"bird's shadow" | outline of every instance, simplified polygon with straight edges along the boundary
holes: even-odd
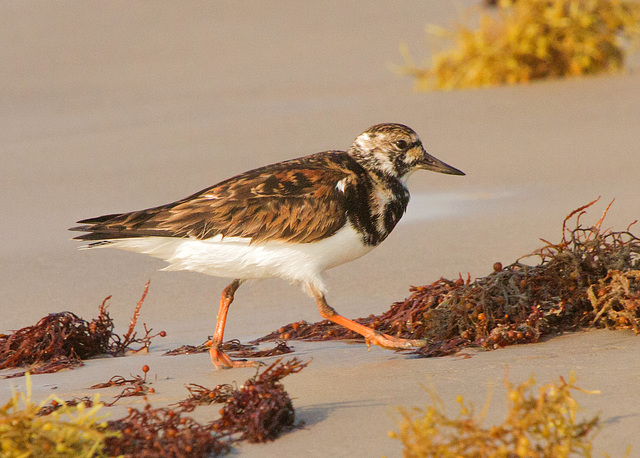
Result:
[[[297,431],[315,426],[328,418],[334,411],[345,408],[376,406],[382,405],[380,402],[376,402],[372,399],[367,400],[349,401],[322,403],[295,408],[296,425],[291,430],[284,432],[283,436],[293,434]],[[237,456],[243,454],[239,448],[234,448],[229,452],[229,456]],[[295,405],[295,399],[293,401]]]
[[[366,407],[380,406],[382,404],[372,399],[366,400],[359,400],[335,402],[322,403],[299,407],[296,408],[296,420],[304,422],[304,427],[310,427],[320,423],[327,419],[334,411],[347,408]]]

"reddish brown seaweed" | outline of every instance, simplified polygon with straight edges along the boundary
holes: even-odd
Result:
[[[117,356],[129,351],[140,351],[147,350],[152,339],[158,335],[164,337],[164,331],[154,335],[144,324],[145,335],[139,339],[134,331],[140,310],[148,290],[149,282],[147,282],[142,297],[136,307],[127,333],[122,337],[113,332],[113,321],[107,311],[107,303],[111,296],[107,297],[100,306],[98,317],[88,322],[71,312],[52,313],[43,318],[35,325],[26,327],[9,334],[0,334],[0,369],[31,366],[28,370],[32,374],[53,372],[82,365],[82,360],[103,354]],[[25,375],[23,371],[6,376],[5,378]],[[142,345],[139,349],[131,350],[132,343]]]
[[[454,353],[467,346],[481,346],[485,348],[496,348],[517,343],[535,342],[544,335],[589,327],[628,328],[640,331],[640,239],[627,230],[616,232],[602,229],[602,224],[611,204],[594,226],[583,227],[580,220],[586,209],[595,203],[598,199],[570,213],[562,224],[562,242],[555,244],[545,241],[545,246],[505,267],[495,262],[492,274],[473,281],[469,278],[454,280],[441,279],[427,286],[411,287],[411,297],[393,304],[390,310],[378,316],[372,316],[355,320],[381,332],[401,337],[427,340],[427,345],[415,352],[422,356],[440,356]],[[318,340],[361,339],[358,335],[328,321],[311,324],[301,322],[289,324],[255,342],[282,339]],[[526,257],[539,257],[540,264],[532,266],[520,262]],[[570,230],[567,226],[570,219],[575,219],[575,228]]]
[[[144,376],[137,375],[135,376],[131,375],[132,379],[126,379],[125,377],[118,375],[113,376],[106,382],[92,385],[89,389],[98,389],[116,386],[126,386],[115,398],[111,403],[105,403],[106,406],[112,406],[120,399],[124,397],[140,396],[144,396],[155,392],[154,388],[149,387],[146,378],[149,370],[149,366],[145,365],[142,368]]]
[[[281,433],[294,427],[295,423],[295,415],[292,403],[280,380],[290,374],[300,372],[308,363],[302,363],[296,357],[284,363],[279,359],[254,378],[247,381],[240,389],[235,391],[225,405],[221,413],[222,417],[211,425],[213,429],[225,435],[239,435],[238,440],[246,440],[250,442],[265,442],[273,440],[278,437]]]
[[[232,339],[222,344],[221,349],[232,356],[238,358],[251,358],[277,356],[293,352],[293,348],[288,346],[286,342],[282,340],[276,340],[276,346],[270,349],[262,350],[256,350],[256,345],[243,344],[237,339]],[[165,356],[171,356],[200,353],[208,352],[210,348],[209,343],[212,339],[210,338],[199,346],[184,345],[176,349],[164,353]]]
[[[218,385],[212,389],[209,389],[201,385],[190,383],[186,387],[190,394],[188,398],[179,402],[172,404],[184,411],[189,412],[194,410],[196,406],[227,402],[233,394],[235,390],[231,384],[222,384]]]
[[[81,403],[83,403],[85,407],[90,408],[94,406],[94,400],[88,396],[84,396],[82,397],[75,397],[70,400],[64,401],[64,403],[61,403],[55,400],[52,400],[47,404],[43,406],[38,410],[37,415],[42,416],[47,415],[59,409],[64,405],[71,407],[76,406]]]
[[[217,456],[229,451],[229,443],[217,434],[212,434],[210,427],[201,424],[189,417],[183,415],[182,412],[167,408],[153,408],[148,404],[141,410],[133,408],[128,408],[128,415],[122,419],[108,422],[108,429],[120,432],[120,436],[107,438],[104,452],[110,456],[139,457],[184,457]]]
[[[177,408],[153,408],[148,404],[141,410],[129,408],[126,418],[108,422],[107,429],[122,433],[117,437],[108,438],[104,452],[109,455],[156,457],[166,456],[181,457],[220,455],[230,451],[230,443],[245,440],[252,442],[263,442],[276,439],[282,432],[295,428],[295,414],[291,400],[281,382],[282,378],[303,369],[308,363],[301,363],[296,357],[286,362],[280,359],[248,381],[238,390],[229,385],[219,385],[212,390],[193,384],[188,386],[190,397],[176,404]],[[183,414],[193,410],[195,406],[221,401],[225,403],[221,413],[221,418],[204,426]]]

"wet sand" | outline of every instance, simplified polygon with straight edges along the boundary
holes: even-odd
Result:
[[[186,272],[159,272],[162,261],[114,250],[79,251],[66,229],[82,218],[149,207],[176,200],[246,169],[323,150],[345,149],[360,132],[377,122],[402,122],[416,129],[430,153],[467,173],[465,178],[417,172],[409,182],[413,197],[407,216],[382,245],[362,259],[327,272],[328,300],[340,313],[353,318],[387,310],[392,302],[408,297],[408,285],[427,284],[442,276],[486,276],[496,260],[506,264],[542,245],[539,239],[559,240],[562,220],[572,210],[602,195],[603,203],[586,217],[592,222],[615,196],[607,225],[621,229],[640,216],[640,196],[637,185],[640,106],[637,96],[639,73],[473,91],[416,94],[409,81],[389,72],[388,64],[401,62],[397,44],[406,41],[417,58],[425,54],[423,27],[428,22],[448,25],[470,1],[336,4],[322,1],[313,4],[252,2],[189,3],[69,2],[62,5],[21,1],[0,5],[0,142],[2,149],[0,215],[0,333],[32,324],[47,313],[68,310],[90,319],[105,296],[112,295],[110,311],[122,333],[148,279],[152,284],[140,320],[168,334],[147,356],[91,360],[81,369],[33,377],[35,395],[41,399],[54,392],[63,397],[90,393],[86,387],[118,374],[138,373],[142,364],[150,365],[157,394],[150,401],[158,407],[184,398],[186,382],[212,386],[233,380],[242,383],[254,370],[214,371],[206,355],[162,357],[160,353],[184,344],[199,344],[213,330],[219,294],[227,281]],[[519,384],[533,373],[540,384],[575,370],[581,387],[602,390],[601,396],[577,396],[589,415],[600,412],[605,427],[595,440],[596,451],[619,456],[633,442],[640,427],[640,340],[629,332],[598,331],[561,336],[541,343],[476,354],[471,358],[413,359],[387,351],[344,343],[294,343],[299,358],[314,360],[302,373],[284,379],[300,418],[307,426],[267,445],[241,445],[234,453],[243,456],[327,456],[400,456],[402,447],[385,434],[394,426],[392,405],[421,405],[428,399],[420,385],[431,382],[453,413],[457,393],[482,406],[490,383],[496,387],[487,421],[500,421],[504,413],[503,377]],[[315,305],[300,289],[275,279],[241,287],[230,312],[226,338],[254,339],[292,321],[319,319]],[[0,400],[24,380],[0,381]],[[201,408],[195,414],[204,420],[219,410]],[[128,403],[110,409],[114,418],[122,414]]]

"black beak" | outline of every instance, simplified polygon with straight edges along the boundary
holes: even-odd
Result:
[[[432,156],[425,152],[424,157],[418,167],[421,169],[432,171],[445,174],[455,175],[459,175],[463,176],[465,173],[447,164]]]

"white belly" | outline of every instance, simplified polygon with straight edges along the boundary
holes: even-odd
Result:
[[[369,252],[374,247],[364,245],[361,236],[348,224],[332,236],[319,242],[298,244],[273,241],[259,244],[250,244],[250,239],[235,237],[215,237],[207,240],[155,237],[117,240],[107,246],[147,254],[167,261],[170,265],[162,270],[189,270],[220,277],[244,279],[254,279],[279,277],[293,282],[310,283],[321,290],[325,290],[321,275],[323,271],[358,258]]]

